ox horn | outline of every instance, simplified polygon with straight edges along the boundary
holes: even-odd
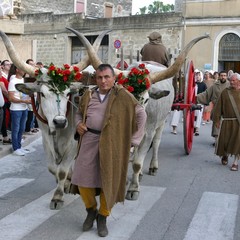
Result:
[[[112,30],[107,30],[102,33],[97,37],[92,46],[91,45],[88,41],[83,34],[80,33],[74,29],[67,27],[65,28],[69,30],[72,32],[77,35],[77,36],[83,44],[83,42],[86,42],[90,44],[87,45],[93,47],[92,51],[97,52],[98,52],[101,42],[104,36]],[[75,65],[75,66],[79,67],[79,69],[83,70],[91,64],[90,60],[88,55],[84,57],[82,61]],[[98,59],[96,65],[100,62],[101,64],[101,60]],[[92,58],[96,59],[93,57],[92,57]],[[86,47],[85,44],[84,46]]]
[[[176,73],[180,71],[181,67],[183,64],[188,53],[195,44],[199,41],[205,38],[209,38],[209,35],[203,35],[205,36],[201,36],[194,39],[188,43],[179,55],[175,61],[171,66],[164,70],[159,72],[151,73],[150,73],[149,77],[152,84],[162,80],[167,79],[174,76]]]
[[[35,70],[37,69],[21,60],[12,43],[8,37],[4,32],[0,31],[0,35],[4,43],[10,58],[16,67],[24,71],[24,72],[29,74],[30,76],[35,77]]]
[[[71,31],[75,34],[76,34],[76,35],[83,44],[86,49],[87,49],[90,62],[91,62],[95,70],[101,63],[102,63],[100,59],[97,55],[94,48],[82,33],[79,32],[74,29],[70,28],[67,27],[67,29]]]
[[[102,62],[100,58],[99,58],[97,54],[96,54],[99,47],[97,49],[97,44],[101,45],[100,44],[102,39],[107,33],[111,31],[112,30],[107,30],[103,32],[103,33],[99,35],[99,43],[96,43],[96,47],[94,46],[95,42],[94,41],[93,47],[90,43],[86,37],[81,33],[71,28],[66,27],[68,28],[67,29],[73,32],[79,39],[82,43],[86,49],[88,53],[88,56],[86,56],[92,64],[94,69],[98,69],[97,68]],[[122,71],[114,68],[114,71],[116,75],[120,74]],[[98,39],[94,40],[97,41],[97,40]]]

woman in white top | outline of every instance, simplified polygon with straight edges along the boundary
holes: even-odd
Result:
[[[14,64],[12,64],[9,73],[8,79],[11,79],[9,83],[8,91],[9,93],[9,100],[11,103],[10,107],[11,119],[11,125],[12,143],[13,153],[16,155],[20,156],[24,156],[28,151],[25,149],[21,148],[21,145],[22,135],[25,130],[26,123],[28,111],[28,106],[26,105],[31,103],[31,100],[29,96],[22,93],[18,91],[14,86],[18,83],[24,83],[24,79],[23,78],[24,72],[16,67]]]

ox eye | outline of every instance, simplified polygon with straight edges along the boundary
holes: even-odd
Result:
[[[41,91],[40,93],[41,97],[45,97],[45,96]]]

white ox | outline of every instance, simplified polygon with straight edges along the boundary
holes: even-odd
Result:
[[[32,96],[34,92],[37,92],[39,96],[39,107],[37,115],[41,119],[38,123],[42,133],[42,138],[43,146],[48,158],[48,169],[56,177],[57,186],[50,203],[50,209],[57,209],[61,208],[64,202],[63,199],[64,192],[69,192],[72,165],[73,165],[75,156],[77,152],[77,141],[74,140],[75,129],[75,122],[74,120],[76,109],[73,105],[73,97],[70,101],[70,97],[79,90],[78,87],[84,87],[82,83],[76,84],[79,86],[74,85],[66,89],[63,93],[57,94],[51,91],[48,84],[49,77],[47,75],[47,69],[41,69],[43,74],[40,80],[33,83],[18,84],[16,87],[21,91]],[[0,31],[0,35],[2,38],[12,61],[17,67],[23,70],[31,76],[35,77],[35,68],[27,64],[19,58],[13,45],[6,35]],[[97,51],[103,37],[108,31],[105,31],[96,39],[93,45],[95,51]],[[89,64],[88,57],[76,65],[81,69],[86,68]]]
[[[190,49],[199,41],[209,36],[205,35],[192,40],[183,50],[176,60],[174,64],[168,68],[155,62],[140,62],[145,64],[146,68],[150,71],[149,78],[152,84],[150,89],[148,92],[150,97],[146,106],[147,118],[145,129],[145,134],[139,147],[135,149],[132,166],[133,168],[133,176],[126,195],[126,198],[130,200],[135,200],[138,198],[140,189],[139,182],[139,176],[141,172],[144,160],[149,149],[152,143],[153,153],[149,169],[149,175],[155,175],[158,169],[158,151],[165,122],[172,105],[174,97],[174,89],[172,83],[172,78],[181,68]],[[84,36],[84,35],[70,28],[67,29],[75,33],[86,48],[89,56],[90,61],[95,69],[101,62],[93,48],[89,42]],[[128,70],[122,71],[115,69],[116,74],[122,73],[127,76],[131,68],[140,64],[139,62],[129,66]],[[168,96],[166,96],[168,92],[170,92]],[[163,96],[167,97],[162,98]]]

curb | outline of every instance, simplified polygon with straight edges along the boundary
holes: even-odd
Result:
[[[32,135],[22,135],[25,137],[24,141],[22,145],[24,146],[22,147],[25,147],[42,136],[41,131],[40,129],[39,132],[35,133]],[[0,144],[0,159],[12,153],[12,146],[11,144],[5,145],[4,146],[1,142]]]

